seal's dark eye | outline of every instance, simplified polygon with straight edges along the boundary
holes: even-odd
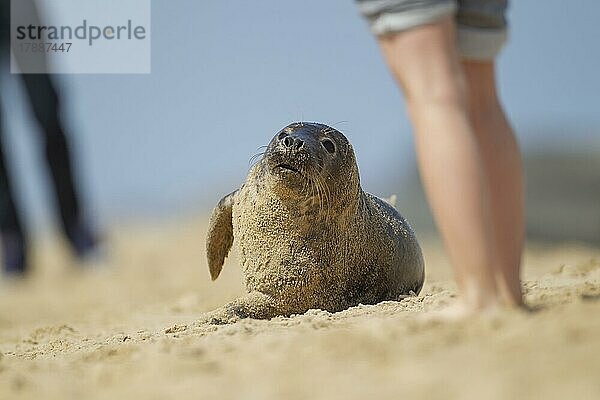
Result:
[[[278,134],[278,139],[281,140],[286,136],[287,136],[287,132],[283,131],[282,132]]]
[[[332,154],[335,153],[335,147],[334,143],[331,140],[327,139],[323,139],[325,140],[321,141],[322,146],[326,149],[326,151]]]

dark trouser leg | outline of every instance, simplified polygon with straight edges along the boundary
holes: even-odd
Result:
[[[26,266],[26,250],[27,246],[22,224],[15,205],[13,188],[9,176],[6,165],[5,155],[2,119],[0,117],[0,229],[2,249],[2,254],[5,271],[9,273],[21,274],[25,272]],[[9,1],[0,0],[0,64],[8,59],[9,27],[10,18]]]
[[[75,191],[71,160],[68,143],[59,121],[58,108],[58,97],[47,75],[41,74],[30,75],[26,74],[21,76],[25,85],[34,115],[38,121],[43,132],[46,159],[49,169],[54,192],[62,223],[65,231],[79,219],[79,201]]]
[[[13,188],[7,172],[5,157],[5,152],[3,144],[2,126],[2,122],[0,119],[0,229],[2,245],[2,252],[5,271],[9,273],[20,274],[24,273],[26,268],[26,241],[21,222],[15,205]]]
[[[86,227],[82,218],[79,199],[74,180],[71,156],[68,142],[59,119],[59,99],[54,87],[48,75],[42,74],[24,74],[22,78],[26,88],[33,112],[43,132],[45,148],[45,154],[50,173],[55,198],[64,232],[78,255],[83,255],[94,246],[95,241],[90,230]]]

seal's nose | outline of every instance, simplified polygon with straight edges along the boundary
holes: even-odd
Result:
[[[298,150],[302,148],[305,142],[301,139],[292,135],[288,136],[285,136],[281,141],[286,148],[293,148],[298,149]]]

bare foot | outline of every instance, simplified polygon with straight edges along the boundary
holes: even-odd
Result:
[[[433,311],[422,315],[422,319],[426,321],[449,322],[461,321],[474,316],[485,315],[494,315],[501,309],[501,305],[495,300],[485,304],[471,304],[462,299],[457,299],[454,303],[444,307],[442,309]]]
[[[524,302],[517,303],[503,303],[498,299],[490,299],[485,303],[476,303],[472,304],[468,302],[463,298],[458,298],[455,302],[440,309],[423,314],[421,319],[426,321],[447,322],[461,321],[472,317],[479,316],[492,317],[497,315],[504,310],[518,310],[524,312],[531,312],[536,311],[531,307],[527,306]]]

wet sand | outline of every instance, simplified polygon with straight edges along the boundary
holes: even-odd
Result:
[[[398,302],[387,302],[374,306],[359,306],[337,314],[314,310],[302,315],[265,321],[248,320],[229,326],[202,326],[193,323],[202,314],[244,293],[234,250],[218,280],[211,283],[204,255],[205,218],[115,229],[107,238],[111,256],[103,269],[78,270],[58,239],[45,239],[36,247],[34,271],[26,282],[0,282],[0,399],[208,398],[239,399],[362,399],[366,398],[489,399],[596,399],[600,398],[600,249],[573,244],[547,246],[529,245],[525,256],[524,281],[527,302],[535,312],[508,311],[453,323],[439,323],[423,317],[451,302],[455,292],[450,269],[436,239],[420,238],[425,251],[427,280],[421,295]]]

